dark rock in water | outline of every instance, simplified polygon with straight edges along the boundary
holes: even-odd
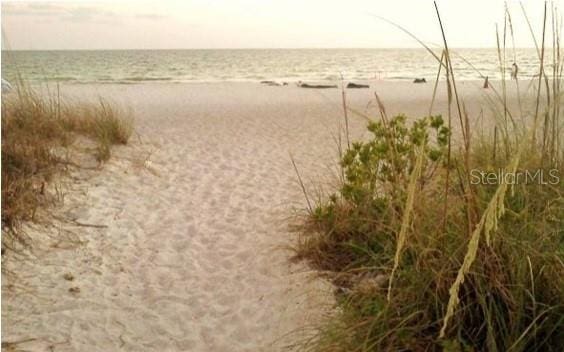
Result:
[[[338,86],[336,85],[330,85],[316,84],[312,84],[302,83],[301,81],[299,82],[298,83],[298,87],[305,88],[317,89],[321,89],[338,88]]]
[[[412,82],[415,83],[426,83],[426,79],[424,78],[417,78]]]
[[[366,84],[359,84],[350,82],[350,83],[347,84],[346,88],[353,89],[365,88],[369,88],[370,86]]]
[[[268,80],[266,81],[261,81],[260,83],[265,85],[272,86],[278,86],[287,85],[287,83],[282,84],[274,81],[270,81]]]

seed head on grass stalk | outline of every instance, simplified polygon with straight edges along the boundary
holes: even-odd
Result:
[[[447,311],[443,320],[443,324],[440,333],[440,338],[444,337],[449,321],[454,314],[454,311],[459,302],[458,297],[461,285],[464,283],[465,276],[469,271],[472,264],[475,261],[482,233],[486,239],[487,244],[490,245],[491,237],[492,233],[496,231],[498,226],[498,219],[504,214],[505,210],[504,202],[508,187],[508,184],[503,182],[499,185],[497,190],[488,205],[473,233],[468,244],[468,248],[462,264],[457,274],[456,278],[449,291],[450,296],[447,307]],[[523,146],[507,168],[508,173],[515,173],[519,164]]]
[[[421,174],[424,159],[426,153],[423,143],[417,150],[417,153],[415,166],[410,176],[410,179],[407,191],[407,199],[401,225],[400,231],[397,237],[397,242],[393,265],[389,280],[387,298],[390,302],[393,281],[395,272],[399,265],[401,253],[407,240],[408,230],[411,224],[411,219],[415,196],[417,183]]]

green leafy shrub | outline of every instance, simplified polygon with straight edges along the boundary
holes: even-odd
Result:
[[[390,225],[401,215],[408,179],[415,163],[416,149],[422,147],[426,155],[425,166],[426,173],[431,173],[440,163],[446,153],[449,131],[440,115],[421,118],[408,127],[406,115],[398,115],[385,122],[370,122],[368,128],[371,137],[366,141],[354,142],[342,157],[343,182],[338,192],[329,196],[329,200],[314,208],[310,225],[327,236],[308,236],[301,245],[300,256],[309,259],[315,266],[324,270],[331,270],[361,266],[367,257],[358,253],[367,250],[376,253],[386,252],[394,243],[394,234],[397,229]]]
[[[369,123],[368,128],[373,138],[366,142],[354,142],[351,148],[345,152],[341,162],[345,178],[340,194],[346,200],[356,204],[363,204],[378,198],[385,198],[389,195],[384,193],[389,188],[399,191],[404,189],[415,162],[416,148],[423,146],[427,154],[427,163],[437,162],[445,152],[448,139],[449,131],[440,115],[421,119],[414,122],[410,128],[406,124],[406,116],[400,115],[394,117],[387,123],[374,121]]]

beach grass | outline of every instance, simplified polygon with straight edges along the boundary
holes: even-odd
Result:
[[[66,129],[89,137],[96,141],[98,145],[97,147],[96,156],[99,161],[105,161],[110,158],[112,145],[126,144],[133,133],[133,125],[130,112],[125,111],[117,106],[100,97],[96,103],[87,103],[75,104],[73,108],[67,109],[65,113],[62,117],[62,122]]]
[[[15,90],[2,98],[2,222],[3,232],[2,241],[4,249],[13,247],[14,243],[27,243],[27,238],[21,228],[23,222],[35,219],[38,210],[56,202],[57,197],[47,192],[47,188],[58,174],[63,173],[73,162],[69,157],[67,152],[78,136],[87,137],[96,143],[94,155],[99,162],[109,160],[111,152],[111,146],[117,144],[126,144],[133,132],[133,122],[128,112],[121,110],[115,105],[101,99],[95,103],[74,102],[62,100],[57,88],[57,93],[39,93],[21,80]],[[56,193],[60,190],[55,183],[53,187]]]
[[[462,97],[458,96],[454,71],[450,62],[451,53],[443,30],[444,48],[439,60],[445,79],[437,84],[447,84],[448,112],[446,116],[429,116],[419,119],[409,119],[404,116],[387,116],[384,105],[379,102],[381,115],[368,122],[370,138],[346,146],[341,159],[342,178],[338,189],[310,207],[302,222],[296,254],[333,281],[339,309],[313,339],[303,344],[306,351],[560,351],[564,342],[564,153],[561,142],[563,124],[560,115],[561,100],[562,61],[559,54],[559,29],[557,12],[545,6],[544,24],[540,43],[535,37],[539,61],[539,73],[533,106],[513,109],[507,104],[506,84],[519,84],[519,80],[501,81],[501,89],[490,87],[490,103],[496,105],[491,131],[473,131]],[[504,40],[499,40],[500,69],[505,73],[507,48]],[[497,38],[512,35],[511,16],[507,10],[503,32]],[[552,39],[552,56],[546,55],[550,35]],[[545,27],[551,20],[552,34]],[[453,138],[455,129],[462,138]]]

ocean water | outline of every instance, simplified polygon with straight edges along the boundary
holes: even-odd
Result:
[[[425,49],[234,49],[219,50],[110,50],[88,51],[2,51],[2,77],[12,81],[19,73],[25,80],[34,81],[84,83],[192,82],[279,80],[283,81],[331,81],[340,80],[341,76],[346,80],[412,80],[416,77],[434,81],[438,68],[438,62]],[[451,54],[457,78],[464,80],[481,79],[481,74],[497,80],[501,77],[497,49],[457,49]],[[515,54],[509,49],[506,54],[507,76],[513,62],[517,61],[520,78],[529,78],[538,73],[539,61],[535,49],[518,49]]]

